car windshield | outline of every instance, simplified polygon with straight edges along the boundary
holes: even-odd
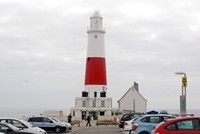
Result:
[[[7,126],[11,128],[11,129],[16,131],[21,130],[20,128],[16,127],[13,125],[8,123],[7,125],[6,123]]]
[[[133,116],[132,114],[124,114],[121,119],[122,121],[126,121],[131,119]]]

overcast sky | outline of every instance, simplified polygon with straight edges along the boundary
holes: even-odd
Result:
[[[128,89],[133,85],[134,81],[139,82],[139,92],[148,100],[147,109],[179,109],[180,82],[181,76],[173,74],[178,71],[182,71],[186,73],[188,77],[187,100],[187,108],[192,109],[200,109],[199,97],[200,93],[200,46],[199,42],[200,38],[200,0],[94,0],[0,0],[0,109],[5,108],[21,108],[68,109],[75,104],[75,97],[81,97],[81,92],[84,88],[84,82],[87,41],[87,35],[86,31],[89,24],[89,17],[98,9],[103,17],[103,24],[106,31],[105,37],[107,68],[107,73],[109,96],[113,97],[113,106],[117,107],[117,102]]]

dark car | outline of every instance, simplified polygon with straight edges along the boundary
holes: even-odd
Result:
[[[10,124],[6,123],[0,123],[0,132],[8,134],[34,134],[32,133],[31,133],[20,131],[20,129]]]
[[[124,128],[124,122],[127,121],[128,121],[134,118],[134,114],[132,113],[125,113],[127,114],[123,114],[120,120],[119,126],[120,128]]]

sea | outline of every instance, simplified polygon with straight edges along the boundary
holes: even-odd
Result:
[[[45,111],[54,111],[52,110],[57,111],[55,110],[59,111],[63,111],[64,114],[67,114],[69,111],[69,109],[44,109],[40,108],[36,109],[35,107],[35,109],[31,108],[25,108],[27,109],[21,108],[0,108],[0,115],[1,119],[3,117],[10,117],[14,118],[25,119],[25,120],[30,117],[36,116],[40,116],[44,114]]]

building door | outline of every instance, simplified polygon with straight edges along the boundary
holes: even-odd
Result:
[[[98,120],[98,112],[96,111],[90,111],[89,114],[92,118],[94,120]]]
[[[83,121],[84,120],[86,119],[86,111],[82,111],[82,117],[81,115]]]

